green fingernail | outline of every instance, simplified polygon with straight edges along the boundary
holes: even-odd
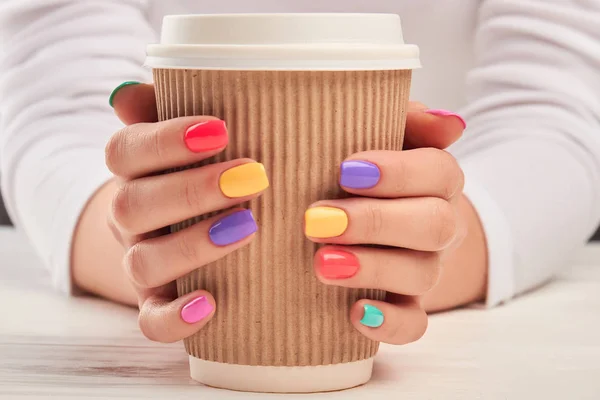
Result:
[[[124,87],[134,85],[140,84],[140,82],[134,81],[127,81],[125,82],[124,82],[115,88],[112,92],[109,98],[109,103],[111,107],[113,107],[113,103],[116,93]]]
[[[365,304],[364,307],[364,314],[360,322],[363,325],[374,328],[380,327],[384,321],[384,316],[382,311],[373,305]]]

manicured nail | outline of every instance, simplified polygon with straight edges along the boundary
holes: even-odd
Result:
[[[209,230],[209,237],[214,244],[218,246],[225,246],[237,242],[254,233],[257,231],[257,226],[251,211],[249,210],[242,210],[224,217],[212,225]]]
[[[465,127],[467,126],[465,121],[460,115],[450,111],[439,109],[429,109],[431,110],[426,110],[423,112],[434,115],[446,117],[446,116],[450,117],[454,117],[458,118],[463,125],[463,128],[467,128]]]
[[[203,296],[194,299],[187,303],[182,309],[180,314],[182,319],[187,323],[193,324],[202,320],[212,313],[214,308],[207,298]]]
[[[310,237],[319,238],[329,238],[339,236],[343,234],[347,228],[348,224],[348,217],[344,210],[332,207],[315,207],[308,209],[305,213],[305,234]]]
[[[228,169],[222,173],[219,180],[219,185],[221,190],[224,195],[230,198],[237,198],[252,195],[260,192],[269,187],[269,181],[265,171],[264,165],[260,163],[247,163]]]
[[[127,86],[136,85],[140,84],[140,82],[134,81],[127,81],[122,83],[114,89],[110,95],[109,100],[109,104],[112,108],[113,106],[114,98],[118,91]]]
[[[190,126],[186,131],[184,138],[185,144],[189,150],[196,153],[209,151],[219,149],[225,147],[228,142],[227,128],[225,122],[221,120],[209,120]]]
[[[380,327],[384,321],[384,317],[383,313],[380,309],[373,305],[365,304],[364,307],[364,314],[360,322],[363,325],[368,327],[375,328]]]
[[[348,161],[344,161],[341,165],[340,184],[345,187],[355,189],[366,189],[376,186],[380,179],[380,169],[374,164],[369,162],[356,160],[350,160]]]
[[[320,261],[320,274],[326,279],[336,280],[339,279],[346,279],[355,275],[359,269],[359,262],[357,257],[353,254],[345,251],[333,250],[326,250],[319,253]]]

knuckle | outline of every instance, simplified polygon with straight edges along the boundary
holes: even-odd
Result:
[[[469,228],[467,223],[464,219],[460,219],[458,225],[456,238],[456,242],[458,243],[462,243],[463,241],[467,236],[469,232]]]
[[[424,310],[420,310],[413,325],[415,328],[411,331],[411,335],[409,337],[409,342],[414,342],[422,338],[426,332],[428,327],[428,316]]]
[[[111,206],[111,212],[113,220],[123,229],[128,232],[132,232],[132,213],[136,207],[136,202],[135,198],[136,186],[132,181],[119,186],[114,195]]]
[[[431,228],[431,237],[433,249],[431,250],[441,250],[449,245],[457,235],[458,223],[456,215],[452,206],[447,201],[439,199],[432,199],[433,203],[431,207],[431,220],[430,224]]]
[[[368,201],[364,207],[365,225],[365,236],[371,240],[375,240],[380,237],[382,232],[383,226],[383,213],[380,205],[375,201]]]
[[[370,287],[378,289],[385,289],[389,287],[389,281],[386,277],[385,271],[390,269],[389,263],[385,263],[385,261],[381,260],[377,257],[373,259],[373,263],[369,267],[370,272],[371,270],[370,277],[371,282],[368,283]]]
[[[205,195],[201,189],[200,185],[195,180],[189,179],[182,185],[182,190],[180,194],[182,201],[190,210],[195,211],[200,211],[200,204],[202,204]]]
[[[454,195],[463,191],[465,183],[465,177],[464,172],[460,166],[457,161],[457,169],[455,177],[455,183],[456,187]]]
[[[442,177],[442,197],[447,200],[453,197],[457,193],[462,190],[464,179],[463,173],[456,159],[452,155],[445,151],[441,150],[436,150],[437,167],[436,170],[438,176]]]
[[[153,125],[153,129],[149,130],[146,134],[142,135],[143,139],[143,146],[148,152],[150,156],[160,162],[164,161],[167,155],[165,151],[169,146],[167,142],[169,137],[166,125],[164,124],[158,123]]]
[[[394,194],[400,195],[406,192],[407,182],[408,184],[407,169],[403,158],[400,154],[396,159],[394,163],[390,167],[390,174],[393,178],[393,185],[392,189]]]
[[[120,130],[111,137],[105,147],[105,162],[109,170],[116,176],[122,176],[125,174],[123,162],[126,156],[127,138],[132,136],[131,127],[127,126]]]
[[[119,175],[119,163],[121,150],[120,149],[121,143],[121,139],[119,134],[114,134],[109,140],[105,148],[105,162],[109,170],[115,175]]]
[[[143,306],[140,311],[138,318],[138,325],[140,330],[145,337],[150,340],[156,342],[161,342],[159,335],[158,335],[153,323],[153,319],[151,317],[151,312],[147,306]]]
[[[179,253],[190,265],[194,265],[198,263],[199,256],[198,253],[197,248],[194,244],[195,242],[190,236],[190,231],[186,232],[180,232],[179,238],[177,240],[177,248]]]
[[[141,245],[138,243],[130,247],[124,257],[124,266],[131,281],[137,286],[143,288],[147,288],[151,287],[148,280],[146,272],[146,264],[144,251]]]
[[[421,271],[421,278],[419,286],[419,294],[423,294],[434,288],[438,282],[441,274],[441,262],[439,253],[435,252],[421,252],[418,256],[417,268]]]

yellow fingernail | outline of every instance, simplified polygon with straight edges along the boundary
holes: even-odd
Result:
[[[348,224],[348,217],[344,210],[338,208],[328,207],[315,207],[308,209],[305,213],[305,234],[310,237],[319,238],[329,238],[342,235],[346,231]]]
[[[246,163],[224,171],[220,177],[219,184],[220,188],[224,195],[230,198],[236,198],[248,196],[262,191],[269,187],[269,182],[265,170],[264,165],[260,163]]]

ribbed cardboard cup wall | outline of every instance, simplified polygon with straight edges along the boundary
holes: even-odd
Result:
[[[314,275],[313,259],[317,246],[306,239],[303,233],[303,214],[314,201],[345,197],[338,184],[340,163],[353,152],[377,149],[400,150],[402,146],[411,77],[411,70],[342,72],[304,71],[231,71],[155,69],[154,76],[160,120],[193,115],[210,115],[226,120],[231,140],[225,151],[206,162],[211,163],[246,157],[263,162],[272,186],[259,198],[244,205],[252,210],[260,230],[251,244],[178,280],[177,285],[180,296],[198,289],[206,289],[216,298],[217,310],[215,316],[200,332],[185,340],[186,351],[195,358],[222,363],[258,366],[312,366],[345,363],[372,358],[380,345],[359,334],[349,321],[350,307],[359,299],[384,299],[384,291],[367,289],[349,289],[321,284]],[[204,218],[200,217],[172,226],[173,231],[183,229]]]

